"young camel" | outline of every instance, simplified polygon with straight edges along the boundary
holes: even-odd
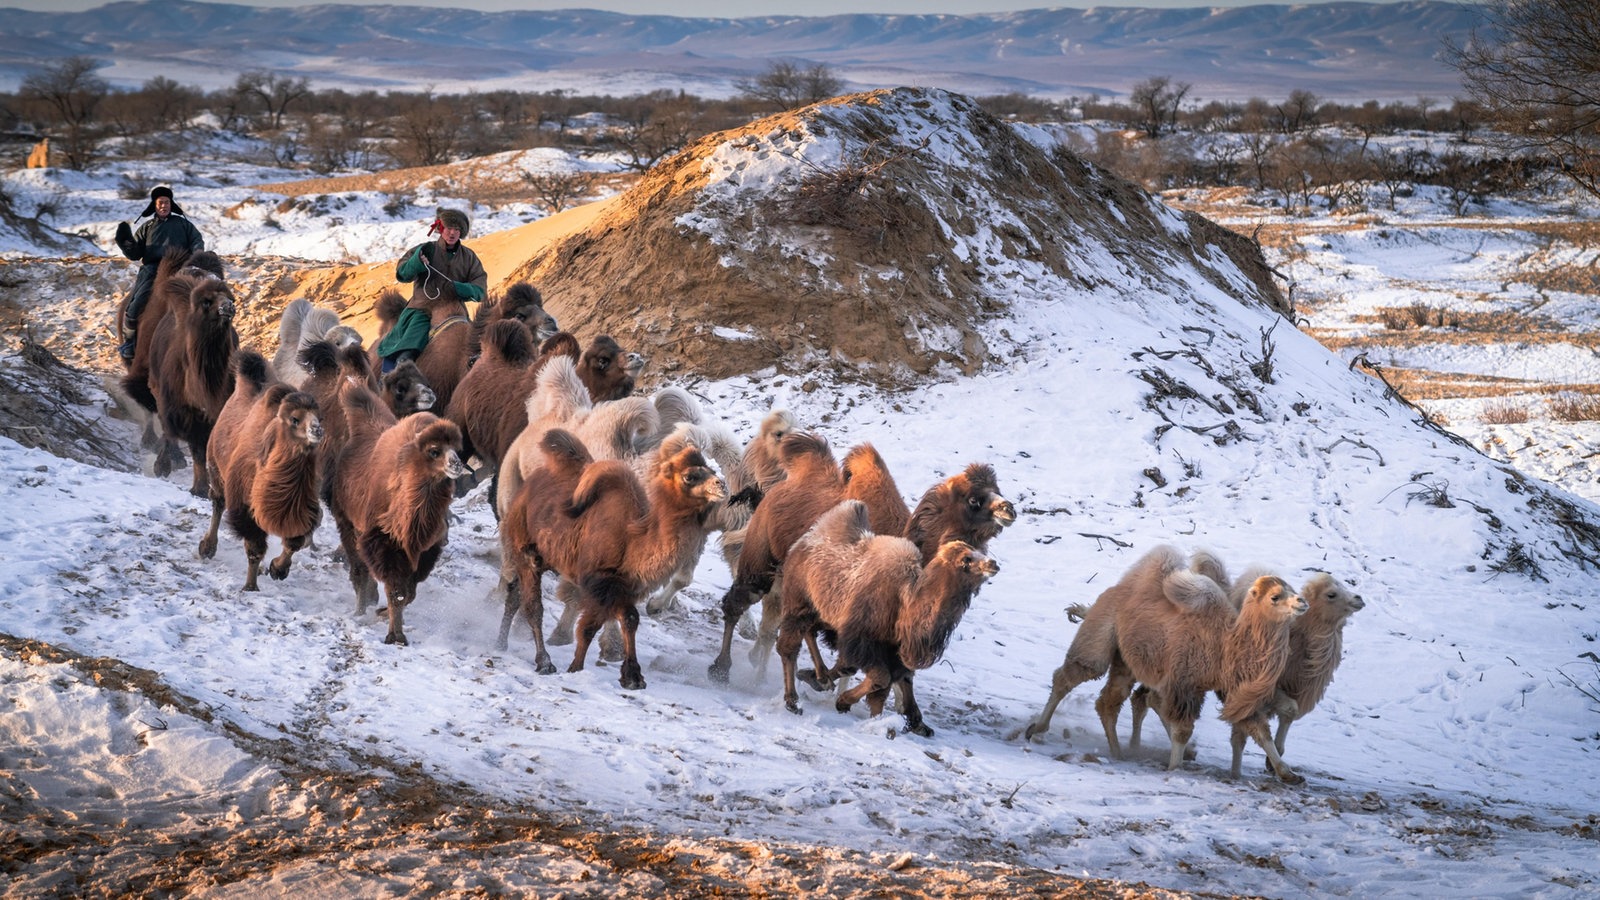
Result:
[[[783,668],[785,705],[791,712],[800,712],[795,682],[797,653],[802,640],[819,629],[834,636],[841,662],[863,671],[862,683],[838,695],[835,708],[844,713],[865,696],[873,715],[880,713],[891,686],[909,681],[911,672],[931,666],[942,656],[950,637],[981,584],[999,571],[998,563],[962,540],[942,543],[925,563],[917,545],[902,537],[872,533],[866,505],[856,500],[845,500],[824,514],[791,548],[785,567],[778,649]],[[932,734],[910,692],[901,695],[907,731],[926,737]]]
[[[1301,588],[1300,595],[1308,605],[1307,613],[1295,619],[1290,631],[1288,664],[1279,680],[1269,711],[1279,719],[1273,741],[1280,755],[1284,754],[1286,735],[1293,722],[1310,712],[1323,697],[1341,660],[1343,629],[1350,615],[1364,607],[1362,598],[1329,574],[1319,572],[1311,575]],[[1148,688],[1142,685],[1133,693],[1131,703],[1133,728],[1129,744],[1133,749],[1139,746],[1141,721],[1148,705]],[[1229,601],[1238,609],[1257,577],[1274,574],[1260,566],[1247,571],[1234,582],[1229,592]],[[1235,746],[1231,770],[1234,777],[1240,774],[1242,744]],[[1227,583],[1226,577],[1218,571],[1211,576],[1219,583]]]
[[[197,549],[202,558],[213,558],[217,547],[219,526],[226,512],[229,526],[246,544],[247,573],[243,591],[259,591],[258,576],[267,548],[267,536],[277,534],[282,542],[282,553],[267,566],[274,581],[286,578],[295,552],[305,546],[322,515],[316,449],[324,434],[315,397],[281,382],[273,383],[267,361],[256,351],[242,350],[235,355],[236,387],[217,419],[207,459],[212,510],[211,522]]]
[[[851,449],[842,466],[837,462],[826,440],[816,434],[797,432],[783,438],[780,451],[787,476],[758,504],[747,528],[735,572],[734,582],[722,601],[724,629],[719,653],[708,669],[709,678],[720,683],[728,682],[733,634],[739,621],[757,600],[764,601],[762,634],[751,657],[765,659],[776,635],[782,604],[775,586],[790,547],[827,511],[843,499],[860,499],[866,504],[875,532],[900,535],[911,515],[881,457],[869,443]],[[813,635],[805,637],[817,660]]]
[[[503,642],[518,609],[534,628],[537,670],[543,675],[554,672],[542,637],[542,574],[550,570],[578,587],[582,606],[571,672],[582,670],[590,643],[604,622],[615,618],[621,625],[625,656],[619,680],[625,690],[646,687],[637,655],[638,603],[674,571],[682,543],[694,539],[706,507],[724,497],[723,485],[691,445],[660,463],[646,486],[625,462],[594,459],[577,436],[560,428],[547,431],[540,445],[547,456],[547,475],[524,482],[501,524],[503,580],[509,583],[501,629]]]

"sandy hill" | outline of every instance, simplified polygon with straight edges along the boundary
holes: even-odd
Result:
[[[858,377],[900,383],[940,370],[970,373],[1009,352],[980,336],[980,323],[1006,318],[1015,278],[1051,291],[1182,297],[1195,273],[1244,301],[1285,309],[1257,246],[1196,215],[1171,211],[1140,189],[1082,161],[1047,138],[1000,122],[964,96],[936,90],[904,88],[849,95],[706,137],[657,167],[620,196],[512,230],[471,239],[491,274],[491,289],[525,278],[540,288],[562,326],[582,336],[606,332],[649,355],[658,374],[691,372],[713,378],[765,370],[806,371],[821,367]],[[315,273],[300,289],[359,315],[378,291],[392,283],[391,263]]]

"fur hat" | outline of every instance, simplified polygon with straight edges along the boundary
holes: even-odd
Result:
[[[459,230],[463,238],[469,234],[470,221],[467,215],[462,211],[453,208],[439,207],[436,213],[437,220],[441,228],[445,226],[455,227]]]
[[[155,213],[155,200],[159,198],[164,197],[172,201],[172,212],[179,215],[185,215],[175,200],[172,189],[165,185],[158,185],[150,190],[150,200],[146,207],[140,214],[139,218],[149,217]]]

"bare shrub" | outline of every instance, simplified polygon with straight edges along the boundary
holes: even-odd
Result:
[[[1530,413],[1526,405],[1509,400],[1502,399],[1488,402],[1484,404],[1479,414],[1479,421],[1485,424],[1499,425],[1514,424],[1526,424],[1530,419]]]
[[[553,214],[561,212],[565,208],[586,196],[592,188],[594,181],[592,174],[583,172],[563,172],[550,171],[535,173],[523,172],[523,178],[528,184],[535,198]]]
[[[1596,421],[1600,419],[1600,397],[1570,393],[1563,393],[1550,398],[1547,403],[1551,416],[1555,419],[1565,422]]]
[[[1378,309],[1378,317],[1388,330],[1409,330],[1415,328],[1435,327],[1439,328],[1460,326],[1459,317],[1453,310],[1420,302],[1416,302],[1404,307],[1386,307]]]

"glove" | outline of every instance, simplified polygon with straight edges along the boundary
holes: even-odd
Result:
[[[461,282],[457,281],[452,283],[459,298],[465,301],[481,302],[486,294],[476,285],[468,282]]]
[[[114,241],[123,254],[130,259],[137,259],[139,255],[133,239],[132,229],[127,222],[120,222],[115,230]]]
[[[425,264],[422,258],[422,253],[426,244],[419,244],[397,268],[397,280],[404,282],[410,282],[414,280],[425,271]]]

